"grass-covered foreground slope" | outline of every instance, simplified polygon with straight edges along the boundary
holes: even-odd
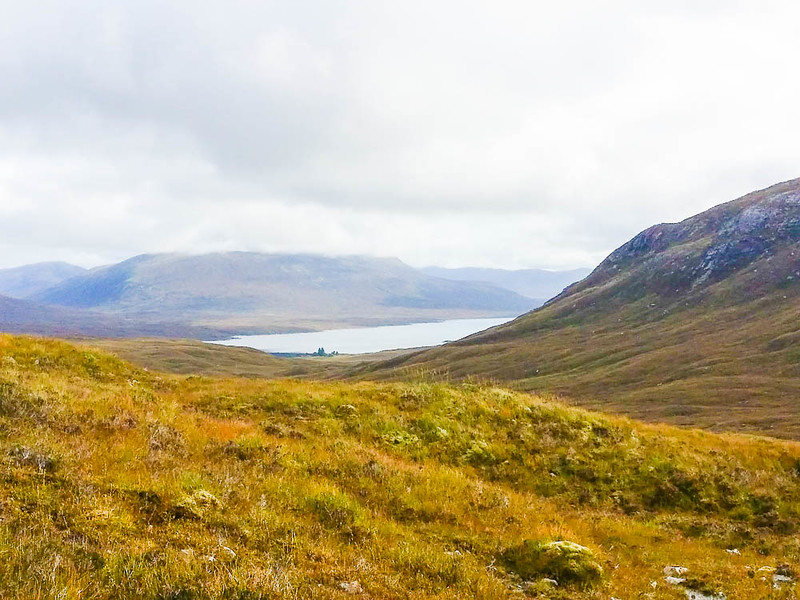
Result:
[[[686,598],[686,589],[725,593],[728,598],[794,598],[795,566],[800,559],[800,446],[793,443],[645,425],[574,410],[534,397],[476,385],[321,383],[165,376],[142,371],[99,351],[48,341],[2,336],[0,350],[0,598],[231,599],[278,598]]]
[[[99,338],[82,340],[87,345],[114,354],[142,368],[163,372],[184,375],[204,375],[216,377],[302,378],[324,379],[340,375],[345,371],[370,362],[387,360],[413,351],[409,350],[386,351],[367,355],[352,355],[279,357],[251,348],[212,344],[189,339],[124,338]]]

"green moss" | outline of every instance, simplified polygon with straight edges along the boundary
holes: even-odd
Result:
[[[519,545],[511,548],[503,554],[503,558],[509,569],[524,579],[533,580],[544,578],[554,579],[561,585],[574,586],[583,589],[591,588],[600,582],[603,576],[603,570],[594,553],[586,547],[567,541],[543,542],[528,540]]]
[[[182,498],[172,507],[170,512],[173,517],[180,519],[193,519],[202,520],[206,518],[213,512],[221,508],[222,504],[215,496],[206,490],[202,489],[198,489]]]

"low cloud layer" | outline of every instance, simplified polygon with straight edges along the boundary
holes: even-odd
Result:
[[[746,192],[800,175],[800,114],[795,107],[800,85],[792,64],[800,45],[794,29],[800,9],[792,2],[674,2],[657,9],[635,1],[589,2],[385,1],[208,2],[76,2],[7,3],[0,29],[0,228],[0,265],[59,259],[92,265],[154,251],[250,250],[395,255],[415,265],[546,267],[591,266],[638,231],[656,222],[681,219]]]

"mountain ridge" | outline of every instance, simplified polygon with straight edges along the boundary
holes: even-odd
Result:
[[[44,290],[60,283],[72,277],[87,272],[84,268],[64,262],[56,262],[35,263],[11,268],[0,269],[0,295],[21,299]]]
[[[197,327],[171,322],[161,322],[127,318],[91,311],[48,305],[0,295],[0,327],[4,333],[28,334],[61,337],[116,337],[123,338],[151,336],[182,338],[217,339],[231,336],[232,332],[219,329]]]
[[[166,254],[143,254],[117,264],[97,268],[31,296],[37,302],[92,310],[141,319],[177,322],[194,326],[237,329],[242,333],[269,333],[274,331],[393,324],[456,318],[508,316],[519,314],[536,305],[532,300],[490,284],[451,281],[428,276],[398,260],[358,256],[336,257],[229,252],[198,255]]]
[[[800,337],[800,325],[795,317],[800,306],[800,180],[791,180],[747,195],[674,224],[662,224],[646,229],[609,255],[587,278],[573,285],[545,305],[506,324],[447,345],[364,367],[359,376],[396,379],[420,371],[454,378],[485,377],[529,391],[557,393],[590,408],[620,412],[638,418],[727,430],[734,429],[800,438],[800,409],[793,400],[800,394],[800,371],[795,343]]]

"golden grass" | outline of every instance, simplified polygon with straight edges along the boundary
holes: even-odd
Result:
[[[794,598],[794,584],[774,588],[757,567],[799,563],[800,547],[795,534],[800,523],[800,445],[768,439],[682,430],[579,411],[540,398],[483,385],[333,383],[171,376],[146,372],[107,354],[52,341],[0,335],[0,598],[252,599],[257,598],[525,598],[685,598],[684,590],[664,582],[663,567],[676,564],[729,598]],[[605,572],[599,587],[563,586],[549,588],[542,578],[523,582],[502,557],[524,540],[570,540],[593,550]]]

